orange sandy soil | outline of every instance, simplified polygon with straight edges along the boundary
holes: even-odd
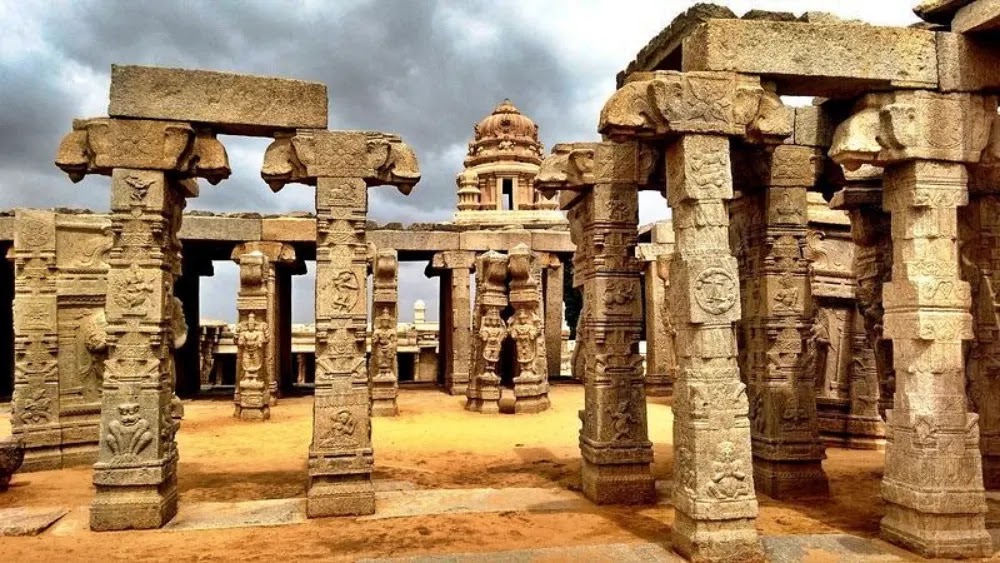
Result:
[[[31,538],[0,538],[0,561],[107,561],[111,560],[240,561],[347,560],[362,558],[457,552],[480,552],[586,544],[667,541],[673,518],[673,508],[595,507],[583,513],[509,513],[429,516],[371,521],[323,519],[297,525],[203,531],[93,533],[88,531],[64,536],[48,534]],[[422,488],[551,487],[580,490],[577,411],[583,406],[583,388],[577,384],[553,385],[551,410],[535,415],[482,415],[463,411],[464,399],[428,389],[403,389],[399,399],[400,417],[375,419],[373,437],[376,456],[375,479],[407,480]],[[189,401],[178,439],[181,456],[179,471],[180,502],[241,501],[305,496],[306,457],[310,436],[312,398],[288,398],[272,409],[272,420],[266,424],[233,420],[231,402],[219,400]],[[762,496],[758,527],[763,534],[848,533],[874,538],[883,507],[877,491],[884,461],[882,452],[830,449],[824,466],[831,480],[831,497],[781,503]],[[9,492],[0,496],[0,508],[27,506],[85,507],[93,497],[90,467],[16,475]],[[650,398],[648,411],[650,436],[655,445],[654,475],[658,480],[672,477],[671,414],[668,399]],[[0,437],[10,433],[7,420],[0,421]]]

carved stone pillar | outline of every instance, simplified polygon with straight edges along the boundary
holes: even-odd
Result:
[[[440,358],[445,390],[452,395],[465,394],[470,380],[469,372],[473,338],[472,325],[472,308],[469,281],[472,269],[476,259],[475,253],[466,251],[445,251],[435,254],[428,270],[429,275],[440,275],[441,306],[439,339],[441,352]]]
[[[182,348],[178,350],[177,369],[177,395],[187,397],[196,396],[200,390],[201,373],[200,350],[200,339],[193,336],[201,334],[200,315],[200,277],[214,274],[212,262],[186,252],[183,258],[182,273],[175,286],[175,295],[184,303],[184,315],[191,336]]]
[[[232,259],[240,265],[240,287],[237,299],[238,321],[235,330],[237,349],[237,367],[235,401],[235,416],[244,420],[267,420],[270,416],[270,407],[277,403],[281,363],[282,331],[287,332],[291,327],[284,327],[280,307],[281,268],[296,263],[294,248],[287,244],[265,241],[242,243],[233,250]]]
[[[513,312],[508,322],[508,333],[514,344],[515,374],[514,380],[515,412],[537,413],[546,410],[550,404],[548,396],[548,367],[546,359],[546,342],[541,308],[542,298],[540,283],[541,265],[527,244],[519,244],[510,250],[508,258],[508,270],[510,275],[509,300]]]
[[[406,195],[419,180],[419,170],[415,155],[397,136],[371,132],[299,130],[293,137],[278,137],[266,152],[261,176],[275,189],[281,189],[285,183],[293,181],[316,185],[317,235],[316,293],[316,364],[313,437],[309,452],[309,486],[307,494],[307,516],[312,517],[369,514],[375,511],[375,497],[371,477],[373,458],[371,439],[371,397],[365,358],[367,318],[366,282],[368,261],[365,227],[368,203],[367,187],[392,183]]]
[[[769,150],[754,151],[744,156],[761,166],[761,177],[755,178],[743,173],[743,194],[730,206],[733,219],[729,236],[739,256],[743,319],[738,322],[742,336],[742,376],[746,383],[750,409],[754,480],[757,490],[775,498],[829,493],[828,481],[821,465],[825,455],[817,421],[815,379],[815,349],[807,347],[814,333],[814,303],[811,295],[810,262],[805,255],[807,228],[807,190],[816,180],[820,158],[817,148],[791,145],[780,145]]]
[[[673,306],[667,296],[669,285],[669,263],[674,250],[672,224],[668,221],[662,221],[653,226],[651,243],[637,245],[638,257],[644,266],[646,353],[645,387],[647,396],[671,396],[673,391],[673,381],[676,377],[677,365],[674,340],[676,331],[673,326],[671,310]]]
[[[893,249],[892,280],[883,287],[884,335],[893,341],[893,359],[897,376],[893,407],[887,414],[888,437],[882,495],[888,505],[881,525],[882,535],[927,557],[980,557],[993,551],[984,523],[986,509],[981,468],[978,416],[967,411],[964,347],[974,336],[969,283],[961,280],[958,244],[958,208],[968,204],[968,174],[965,163],[978,162],[988,138],[988,126],[996,114],[997,98],[971,95],[902,91],[885,95],[879,107],[858,112],[838,128],[831,155],[847,167],[869,162],[885,167],[883,206],[890,213]],[[866,151],[843,149],[857,146],[872,147]]]
[[[501,397],[500,374],[502,346],[508,335],[508,324],[501,316],[508,305],[506,286],[508,271],[508,257],[497,252],[490,251],[479,256],[476,261],[476,299],[472,329],[472,351],[469,357],[469,380],[466,393],[467,399],[465,408],[471,411],[490,414],[499,413],[499,402]]]
[[[557,255],[548,255],[546,266],[543,272],[544,280],[543,284],[545,346],[547,366],[547,377],[559,376],[561,369],[562,332],[563,320],[564,267]]]
[[[396,250],[378,250],[374,258],[373,269],[373,292],[371,346],[371,355],[368,369],[372,390],[372,416],[396,416],[398,412],[397,400],[398,388],[397,330],[398,318],[398,258]]]
[[[181,408],[175,397],[175,350],[185,344],[187,334],[182,305],[172,292],[181,270],[181,244],[178,238],[186,198],[198,195],[197,185],[189,176],[204,176],[214,183],[228,176],[229,170],[224,148],[209,131],[196,132],[186,123],[133,119],[95,119],[74,121],[74,130],[62,140],[55,163],[76,182],[89,173],[111,175],[111,229],[115,236],[109,253],[108,298],[105,308],[108,356],[103,380],[100,452],[94,475],[96,490],[90,516],[92,530],[111,530],[160,527],[172,518],[177,509],[176,469],[178,457],[175,440]]]
[[[792,132],[793,114],[776,95],[763,89],[758,78],[722,72],[654,72],[632,74],[602,108],[599,131],[614,138],[644,139],[652,144],[666,142],[666,197],[672,210],[676,246],[669,272],[671,301],[674,305],[679,372],[674,384],[674,480],[673,503],[677,513],[671,536],[674,549],[690,559],[709,561],[753,561],[763,557],[754,523],[758,509],[754,494],[747,398],[737,363],[737,346],[733,325],[741,316],[738,265],[730,250],[727,201],[734,197],[729,135],[769,144],[778,143]],[[649,169],[658,169],[654,159]]]
[[[215,383],[213,376],[215,369],[215,353],[221,334],[221,327],[216,325],[210,326],[203,326],[201,332],[199,342],[200,372],[200,381],[202,389],[206,389],[212,387]]]
[[[54,211],[19,209],[15,213],[15,239],[11,254],[15,270],[14,352],[15,358],[14,387],[11,422],[13,435],[23,440],[25,447],[24,471],[62,468],[61,433],[59,417],[59,376],[57,360],[58,348],[56,257],[56,221]]]

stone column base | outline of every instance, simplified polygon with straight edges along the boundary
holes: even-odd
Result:
[[[251,421],[265,421],[270,419],[270,407],[266,405],[262,407],[249,407],[237,405],[235,409],[234,417],[244,420]]]
[[[307,497],[307,518],[314,518],[332,516],[353,516],[373,514],[375,510],[375,490],[368,474],[351,480],[348,476],[337,476],[335,480],[320,476],[311,477]]]
[[[514,413],[526,413],[531,414],[543,412],[549,408],[551,404],[547,394],[541,394],[543,395],[520,397],[516,397],[514,408]]]
[[[395,398],[389,399],[377,399],[372,401],[372,416],[383,417],[393,417],[398,416],[399,412],[397,403]]]
[[[969,558],[988,557],[994,552],[991,538],[985,527],[985,520],[983,514],[970,514],[966,515],[922,513],[894,503],[887,503],[886,514],[880,525],[881,536],[888,541],[904,547],[926,558]]]
[[[157,529],[165,525],[176,515],[178,506],[178,496],[175,479],[171,479],[161,485],[98,487],[98,493],[90,508],[90,528],[94,531],[116,531],[134,529]]]
[[[468,381],[457,381],[449,385],[445,385],[444,391],[450,395],[455,396],[466,396],[467,394]]]
[[[653,504],[656,499],[655,484],[648,463],[604,464],[595,464],[583,458],[582,462],[582,491],[588,500],[600,505],[613,504],[634,505]]]
[[[810,496],[829,496],[829,484],[820,461],[776,461],[753,458],[754,485],[757,493],[764,494],[775,499],[789,499]]]
[[[645,384],[645,393],[647,397],[669,397],[673,396],[673,384],[669,381],[656,381],[650,380],[647,375],[647,380]]]
[[[690,561],[696,562],[741,563],[756,563],[765,561],[764,553],[754,525],[754,519],[746,519],[711,521],[696,521],[677,511],[671,534],[672,549]]]
[[[499,399],[469,398],[466,404],[465,409],[469,411],[485,414],[500,414]]]
[[[19,472],[24,473],[40,471],[54,470],[63,468],[62,449],[58,444],[53,446],[33,447],[30,445],[26,445],[24,459]]]

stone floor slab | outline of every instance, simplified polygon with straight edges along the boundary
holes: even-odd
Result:
[[[671,562],[684,560],[668,549],[656,544],[642,543],[640,544],[608,544],[545,548],[499,552],[469,553],[442,555],[431,555],[407,558],[379,559],[361,559],[358,563],[469,563],[487,561],[494,563],[535,563],[551,561],[577,561],[591,563],[643,563],[653,561],[667,561]]]
[[[31,536],[39,534],[47,529],[69,512],[69,509],[60,507],[29,507],[25,508],[12,508],[0,509],[0,536]]]
[[[186,504],[181,504],[177,516],[161,529],[165,531],[184,530],[200,530],[251,527],[262,527],[303,523],[306,519],[306,499],[274,499],[270,500],[235,502],[209,502]]]
[[[489,489],[442,489],[386,492],[376,494],[376,514],[361,517],[362,521],[427,515],[518,511],[533,512],[545,512],[583,510],[594,508],[591,503],[575,493],[560,489],[534,488],[511,488]]]
[[[848,563],[860,561],[871,562],[891,562],[912,561],[914,557],[884,542],[843,534],[815,534],[813,535],[771,536],[762,538],[768,561],[774,563],[796,563],[806,561],[822,561],[832,563]]]

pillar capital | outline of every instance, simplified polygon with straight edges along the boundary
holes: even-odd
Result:
[[[393,185],[402,193],[408,195],[420,178],[419,166],[415,154],[399,136],[380,132],[350,131],[299,130],[293,135],[278,135],[265,152],[261,175],[274,191],[279,191],[288,183],[299,183],[315,185],[318,177],[347,177],[364,179],[368,186]]]
[[[776,94],[764,89],[759,78],[728,72],[693,72],[656,71],[633,73],[627,77],[624,84],[611,96],[602,109],[599,122],[599,132],[609,137],[619,139],[627,138],[650,140],[688,133],[726,135],[777,143],[792,133],[794,111],[784,106]]]
[[[272,265],[277,263],[286,264],[294,264],[297,260],[296,252],[293,246],[285,243],[270,241],[248,241],[237,245],[232,252],[231,259],[240,264],[244,256],[251,255],[257,255],[261,256],[263,260]]]
[[[476,263],[477,256],[475,252],[471,251],[449,250],[435,253],[432,258],[431,262],[428,269],[432,271],[436,270],[473,269]]]
[[[225,148],[211,131],[198,129],[187,123],[180,122],[140,119],[95,118],[74,121],[72,131],[62,138],[54,163],[76,183],[88,174],[110,175],[113,169],[120,168],[174,172],[183,177],[203,177],[213,184],[229,177],[231,173]]]
[[[893,92],[868,95],[859,102],[853,115],[837,127],[829,153],[832,159],[849,170],[854,170],[865,164],[884,166],[902,162],[922,159],[964,163],[978,163],[990,138],[990,128],[995,120],[997,108],[997,97],[963,93],[948,94],[919,90],[905,90]]]

